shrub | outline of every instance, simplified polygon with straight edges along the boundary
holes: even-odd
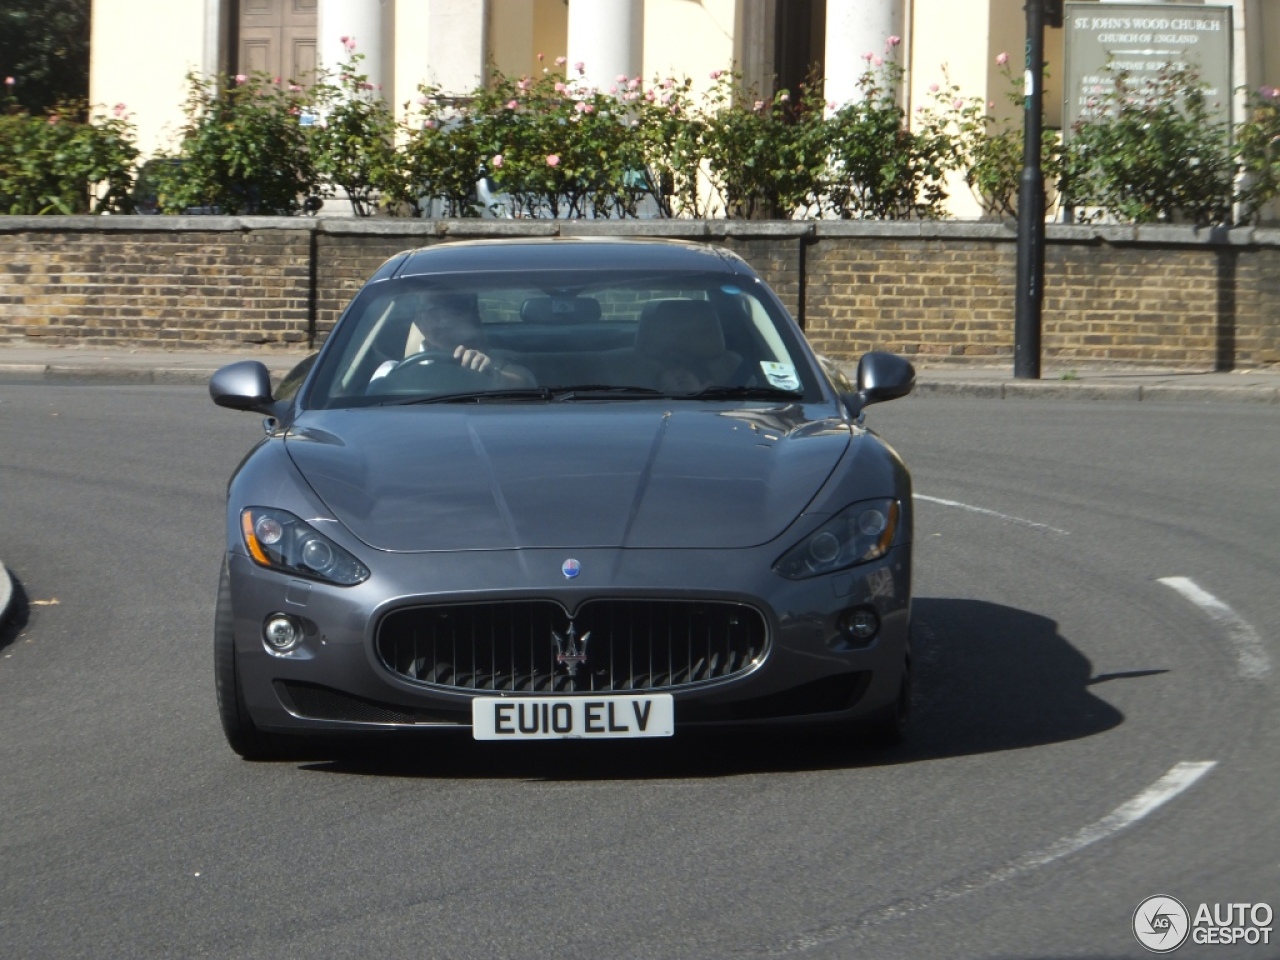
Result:
[[[395,147],[396,124],[391,108],[360,68],[364,55],[355,52],[355,40],[342,37],[350,58],[338,68],[338,74],[324,74],[313,87],[312,94],[320,118],[310,127],[311,147],[315,172],[323,184],[325,196],[336,196],[338,187],[345,191],[356,216],[369,216],[376,208],[380,197],[397,198],[404,194],[404,171]]]
[[[993,116],[994,102],[985,102],[981,98],[963,97],[959,87],[945,80],[945,86],[934,85],[935,113],[950,113],[965,181],[986,216],[1016,218],[1024,158],[1024,131],[1020,121],[1024,98],[1024,76],[1013,72],[1009,55],[1002,53],[995,58],[1007,83],[1005,97],[1018,109],[1017,120]],[[1059,132],[1053,128],[1042,131],[1041,164],[1046,189],[1045,208],[1050,208],[1050,194],[1054,192],[1062,174],[1063,154]]]
[[[569,81],[559,72],[546,71],[539,78],[496,76],[488,89],[476,92],[471,105],[475,139],[486,159],[484,168],[499,190],[510,196],[513,215],[523,217],[635,217],[639,199],[646,191],[644,171],[645,158],[641,139],[632,134],[625,98],[603,93],[579,81]],[[618,78],[624,86],[631,81]]]
[[[105,213],[132,213],[132,169],[138,154],[134,141],[134,130],[123,105],[118,105],[109,116],[96,116],[87,121],[73,119],[86,113],[82,104],[66,104],[40,118],[17,110],[0,116],[0,212],[13,215]]]
[[[467,218],[480,215],[476,190],[477,179],[485,172],[483,145],[479,142],[477,124],[467,106],[467,101],[441,94],[438,88],[420,86],[416,110],[408,113],[403,124],[403,142],[398,154],[402,175],[388,182],[387,204],[401,207],[414,216],[428,215],[431,202],[439,203],[442,216]]]
[[[1089,113],[1075,124],[1067,150],[1062,188],[1066,203],[1083,210],[1079,217],[1086,222],[1108,216],[1135,223],[1190,221],[1198,225],[1231,223],[1236,163],[1232,154],[1230,125],[1212,119],[1203,84],[1195,70],[1185,65],[1168,65],[1154,78],[1137,83],[1126,71],[1115,72],[1112,87],[1095,100]]]
[[[868,65],[858,82],[860,98],[839,108],[828,122],[832,169],[827,189],[827,207],[842,219],[935,219],[944,215],[945,175],[959,163],[956,144],[945,117],[926,111],[918,113],[916,129],[910,129],[901,103],[902,67],[894,61],[866,54]],[[887,53],[891,52],[897,38],[892,38]]]
[[[1248,118],[1238,131],[1236,145],[1244,177],[1239,196],[1241,220],[1253,220],[1263,208],[1280,194],[1280,88],[1264,86],[1250,94],[1248,100]]]
[[[709,124],[696,108],[691,94],[692,80],[688,78],[655,78],[648,90],[642,90],[638,78],[627,81],[627,90],[621,94],[631,118],[630,123],[643,155],[642,177],[645,189],[653,198],[662,217],[706,218],[711,200],[706,194],[702,163]]]
[[[260,75],[239,75],[220,84],[191,72],[187,78],[189,89],[176,163],[160,165],[156,171],[157,204],[164,213],[182,213],[193,209],[232,214],[292,214],[299,210],[303,198],[315,190],[317,175],[302,117],[310,111],[310,101],[301,86]]]
[[[816,81],[804,86],[794,98],[789,90],[780,90],[771,101],[760,100],[754,90],[743,88],[739,74],[716,70],[702,140],[702,149],[724,216],[731,218],[758,219],[790,218],[816,212],[823,193],[829,146],[824,125],[821,86]]]

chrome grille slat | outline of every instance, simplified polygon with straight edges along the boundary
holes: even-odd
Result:
[[[379,624],[375,644],[382,663],[392,672],[417,682],[455,690],[578,694],[675,689],[724,679],[753,669],[766,648],[766,626],[761,613],[743,604],[718,601],[627,599],[598,599],[585,602],[572,618],[554,601],[507,601],[423,606],[391,611]],[[579,641],[590,632],[585,663],[571,677],[563,664],[557,665],[553,630],[565,638],[572,623]]]

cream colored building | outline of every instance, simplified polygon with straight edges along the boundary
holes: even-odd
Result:
[[[562,56],[585,65],[588,78],[607,88],[619,76],[688,76],[705,89],[713,71],[735,67],[762,91],[799,82],[813,63],[822,64],[829,99],[838,102],[855,97],[865,54],[882,55],[889,36],[902,39],[895,51],[907,71],[907,108],[926,101],[945,73],[966,95],[983,97],[1008,111],[1007,82],[995,60],[1003,52],[1020,60],[1025,38],[1024,0],[92,0],[91,101],[109,108],[122,102],[133,115],[144,154],[166,149],[180,126],[187,72],[222,75],[262,70],[273,75],[301,77],[319,65],[335,65],[345,57],[342,37],[353,38],[372,82],[380,83],[389,101],[399,106],[414,97],[421,82],[462,93],[482,83],[489,64],[508,74],[531,74]],[[1233,10],[1235,86],[1280,85],[1280,0],[1227,0]],[[1061,121],[1062,30],[1047,30],[1046,124],[1054,127]],[[952,193],[960,217],[975,213],[961,189]]]

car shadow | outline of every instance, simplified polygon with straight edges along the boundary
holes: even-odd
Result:
[[[1123,715],[1093,693],[1093,687],[1106,680],[1137,679],[1160,670],[1094,677],[1089,661],[1062,636],[1053,620],[1031,612],[984,601],[925,597],[914,600],[913,650],[916,662],[912,726],[906,744],[879,749],[850,737],[812,729],[744,729],[730,733],[677,732],[675,739],[596,742],[476,743],[464,731],[434,737],[406,736],[333,748],[331,753],[302,764],[303,769],[329,773],[411,777],[523,779],[543,781],[579,781],[711,778],[763,773],[869,767],[1032,747],[1095,735],[1121,724]]]

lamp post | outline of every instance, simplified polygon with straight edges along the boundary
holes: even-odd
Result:
[[[1014,376],[1018,379],[1039,379],[1041,371],[1041,338],[1044,268],[1044,181],[1041,159],[1043,102],[1044,29],[1046,25],[1062,26],[1063,0],[1026,0],[1027,32],[1024,83],[1024,162],[1019,187],[1015,312]]]

